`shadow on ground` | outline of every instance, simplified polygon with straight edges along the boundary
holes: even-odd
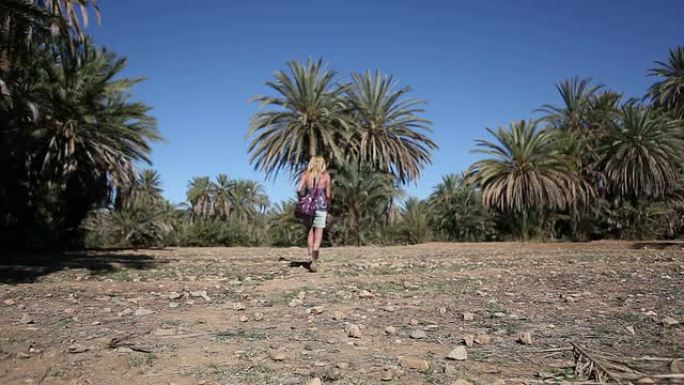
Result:
[[[140,270],[154,268],[170,261],[163,259],[155,258],[151,256],[132,252],[117,252],[113,250],[104,252],[71,252],[35,253],[31,254],[23,253],[17,253],[0,256],[0,283],[14,284],[19,283],[29,283],[34,282],[43,276],[66,269],[86,269],[95,274],[118,271],[124,269],[135,269]]]

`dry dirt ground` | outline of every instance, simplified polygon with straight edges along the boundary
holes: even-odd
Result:
[[[659,357],[664,359],[643,361],[662,366],[658,373],[681,373],[684,344],[684,323],[684,244],[600,242],[580,244],[432,244],[398,247],[335,248],[322,250],[320,272],[311,274],[298,262],[306,251],[298,248],[191,248],[70,253],[59,257],[14,255],[3,258],[0,272],[0,384],[91,384],[96,385],[119,384],[316,384],[319,378],[323,384],[463,384],[463,379],[472,384],[568,383],[582,379],[574,374],[573,343],[586,349],[628,357]]]

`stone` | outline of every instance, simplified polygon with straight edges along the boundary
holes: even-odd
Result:
[[[474,342],[474,338],[472,335],[468,335],[464,337],[463,338],[463,342],[467,347],[473,346]]]
[[[447,313],[447,309],[444,307],[440,307],[438,310],[439,313],[443,315]]]
[[[322,383],[320,379],[316,377],[309,379],[306,383],[306,385],[321,385]]]
[[[465,346],[458,346],[449,352],[449,353],[446,358],[451,360],[464,361],[467,359],[467,351]]]
[[[174,329],[172,329],[158,328],[154,330],[152,334],[156,336],[169,336],[174,335],[176,334]]]
[[[680,322],[677,320],[673,318],[668,316],[669,317],[666,317],[661,320],[661,324],[667,327],[670,327],[678,325]]]
[[[475,316],[474,313],[469,312],[465,312],[461,314],[464,321],[473,321]]]
[[[264,314],[260,312],[258,312],[254,313],[254,317],[253,315],[255,321],[262,321],[264,318]]]
[[[629,326],[625,327],[626,330],[630,332],[630,334],[635,335],[636,335],[636,334],[635,330],[633,326]]]
[[[345,369],[349,368],[349,364],[345,362],[341,362],[336,364],[336,367],[340,369]]]
[[[129,308],[127,308],[122,311],[116,314],[120,317],[126,316],[132,314],[133,312],[134,311]]]
[[[288,306],[291,307],[295,307],[303,304],[303,300],[299,298],[293,298],[293,299],[289,301]]]
[[[494,318],[503,318],[507,315],[505,313],[501,312],[496,312],[491,316]]]
[[[392,369],[385,369],[382,374],[380,378],[381,381],[392,381],[394,378],[395,377],[394,372]]]
[[[134,313],[134,315],[140,317],[150,315],[155,313],[155,311],[150,309],[142,308],[138,308]]]
[[[415,319],[411,319],[410,322],[411,325],[415,326],[419,325],[419,321]]]
[[[397,309],[393,306],[387,306],[383,308],[384,311],[389,312],[395,312],[396,310]]]
[[[339,321],[344,319],[345,317],[344,313],[338,310],[337,310],[333,312],[331,318],[334,320]]]
[[[444,373],[448,376],[455,376],[459,373],[458,369],[454,366],[448,363],[444,365]]]
[[[234,303],[233,308],[233,309],[237,311],[241,311],[246,309],[245,305],[243,303],[237,302],[239,303]]]
[[[242,322],[247,322],[249,319],[249,317],[245,315],[243,315],[239,317],[239,321]]]
[[[7,299],[3,301],[6,306],[12,306],[16,304],[16,302],[12,299]]]
[[[206,291],[204,290],[200,291],[195,291],[190,293],[191,296],[194,297],[200,297],[204,299],[205,301],[210,302],[211,300],[212,299],[208,296]]]
[[[67,350],[69,353],[74,354],[82,353],[86,352],[90,350],[89,347],[77,343],[69,346]]]
[[[474,342],[478,344],[479,345],[486,345],[490,343],[491,342],[491,338],[489,335],[485,334],[480,334],[475,337]]]
[[[345,327],[345,333],[346,333],[348,337],[355,338],[361,338],[361,332],[360,327],[354,324],[347,324]]]
[[[390,336],[398,334],[397,333],[397,329],[393,326],[387,326],[385,329],[385,333]]]
[[[427,334],[423,330],[419,329],[415,329],[411,331],[409,335],[411,339],[422,339],[427,338]]]
[[[526,345],[530,345],[533,343],[531,333],[529,332],[522,332],[524,333],[520,333],[518,337],[518,342]]]
[[[646,377],[645,377],[636,381],[637,384],[656,384],[656,383],[653,379]]]
[[[30,324],[34,323],[34,321],[29,314],[25,313],[23,313],[19,321],[22,324]]]
[[[375,294],[367,290],[362,290],[359,294],[359,298],[364,299],[373,299],[375,298]]]
[[[428,370],[430,366],[428,361],[416,358],[408,357],[400,357],[399,362],[400,366],[406,369],[412,369],[420,371],[424,371]]]
[[[168,307],[172,309],[174,308],[178,308],[180,305],[179,303],[175,302],[170,302],[168,305]]]
[[[168,295],[168,299],[172,300],[176,300],[182,298],[183,295],[180,293],[176,292],[172,292]]]
[[[272,360],[277,362],[284,361],[286,357],[285,353],[278,351],[271,351],[269,354],[269,358],[273,359]]]
[[[672,373],[684,373],[684,360],[683,358],[679,358],[677,359],[673,359],[670,364],[670,369]]]
[[[464,379],[457,379],[456,381],[452,382],[452,384],[450,385],[472,385],[471,383]]]

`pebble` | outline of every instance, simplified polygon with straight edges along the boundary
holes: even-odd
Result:
[[[445,307],[440,307],[438,310],[439,313],[443,315],[446,314],[447,310]]]
[[[245,315],[243,315],[239,317],[239,321],[242,322],[247,322],[249,319],[250,318]]]
[[[4,299],[4,304],[8,306],[9,306],[15,305],[16,302],[12,299],[6,299],[5,301]]]
[[[518,338],[518,342],[519,342],[526,345],[530,345],[534,342],[532,340],[531,333],[529,332],[524,332],[520,334]]]
[[[416,326],[419,324],[419,321],[415,319],[411,319],[410,322],[411,325]]]
[[[472,385],[471,383],[464,379],[458,379],[451,384],[452,385]]]
[[[388,335],[396,335],[397,333],[397,329],[393,326],[387,326],[385,329],[385,333]]]
[[[306,383],[306,385],[321,385],[322,383],[320,379],[316,377],[309,379]]]
[[[468,335],[464,337],[463,338],[463,343],[467,346],[469,347],[473,345],[474,343],[474,338],[472,335]]]
[[[338,310],[337,310],[333,312],[331,318],[334,320],[339,321],[344,319],[345,317],[344,313]]]
[[[276,351],[272,351],[269,353],[269,357],[274,361],[278,361],[276,362],[283,361],[284,361],[286,357],[284,353],[282,352]]]
[[[667,327],[670,327],[678,325],[680,322],[677,320],[673,318],[668,316],[669,317],[666,317],[661,320],[661,324],[662,324]]]
[[[138,308],[134,313],[135,316],[145,316],[150,315],[155,313],[155,311],[150,309],[142,308]]]
[[[260,312],[256,312],[254,315],[254,320],[257,321],[262,321],[264,318],[264,314]]]
[[[473,321],[475,316],[473,313],[469,312],[465,312],[461,314],[464,321]]]
[[[244,304],[239,302],[238,303],[234,303],[233,308],[234,310],[238,311],[245,310],[246,308]]]
[[[427,338],[427,334],[423,330],[419,329],[415,329],[411,331],[409,335],[411,339],[422,339]]]
[[[179,303],[175,302],[170,302],[168,305],[168,307],[174,309],[172,308],[177,308],[181,305]]]
[[[465,346],[458,346],[455,348],[450,352],[449,353],[446,358],[451,360],[464,361],[467,359],[467,351]]]
[[[172,300],[176,300],[181,298],[182,296],[182,294],[177,292],[172,292],[168,295],[168,299]]]
[[[348,337],[355,338],[361,338],[361,332],[360,327],[354,324],[347,324],[345,327],[345,331]]]
[[[480,334],[475,337],[474,342],[480,345],[485,345],[491,342],[491,337],[488,335],[484,334]]]
[[[83,353],[89,351],[89,347],[79,344],[73,344],[68,347],[68,352],[74,354]]]
[[[362,290],[359,294],[359,298],[364,299],[373,299],[375,298],[375,294],[367,290]]]
[[[190,295],[193,297],[200,297],[204,299],[205,301],[210,302],[211,300],[212,299],[208,296],[206,291],[204,290],[200,291],[191,292]]]
[[[409,369],[413,369],[421,371],[425,371],[429,369],[430,366],[428,361],[420,359],[408,357],[403,357],[399,358],[400,365],[404,368]]]
[[[34,321],[30,316],[29,314],[25,313],[24,313],[19,321],[22,324],[30,324],[34,323]]]

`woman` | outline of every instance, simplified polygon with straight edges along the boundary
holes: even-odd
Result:
[[[302,176],[297,188],[297,192],[300,197],[305,194],[311,194],[315,203],[315,214],[306,222],[309,228],[308,237],[308,255],[310,260],[309,269],[312,273],[318,270],[317,264],[319,255],[319,251],[323,234],[323,230],[326,226],[327,214],[327,210],[330,204],[331,194],[331,177],[327,171],[327,167],[324,159],[320,156],[314,156],[311,159],[305,172]]]

